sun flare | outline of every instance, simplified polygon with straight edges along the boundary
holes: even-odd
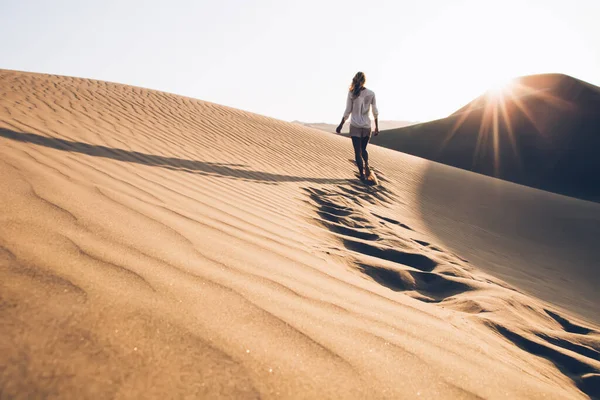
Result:
[[[520,157],[514,130],[515,121],[525,120],[535,132],[543,136],[546,129],[538,120],[538,116],[529,108],[532,103],[544,103],[553,109],[571,109],[572,104],[549,91],[549,87],[543,88],[528,85],[518,78],[508,80],[500,81],[488,88],[486,95],[472,102],[457,115],[452,128],[448,133],[441,145],[442,149],[446,146],[473,113],[480,119],[473,159],[473,164],[477,162],[478,158],[484,154],[486,146],[490,146],[493,152],[495,173],[498,174],[500,167],[501,152],[500,143],[504,141],[508,142],[517,162],[520,163]]]
[[[496,98],[502,97],[511,92],[515,84],[513,79],[503,79],[492,83],[488,91],[489,95]]]

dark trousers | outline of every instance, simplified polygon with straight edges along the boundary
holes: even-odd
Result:
[[[361,177],[364,173],[363,169],[365,165],[368,166],[368,153],[366,149],[369,142],[370,136],[362,137],[357,137],[353,136],[351,137],[355,154],[355,158]],[[364,159],[364,165],[362,164]]]

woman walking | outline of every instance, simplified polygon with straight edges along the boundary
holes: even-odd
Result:
[[[360,178],[363,182],[370,174],[368,153],[366,149],[371,136],[371,122],[369,114],[371,108],[375,121],[375,127],[374,134],[376,137],[379,133],[378,124],[378,110],[376,104],[375,92],[365,87],[366,78],[364,72],[358,72],[353,79],[348,94],[345,112],[340,124],[335,131],[339,134],[347,118],[352,114],[350,125],[350,134],[354,148],[356,164],[359,170]]]

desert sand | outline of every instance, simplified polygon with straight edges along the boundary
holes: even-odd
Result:
[[[600,396],[599,259],[600,204],[549,193],[438,164],[392,150],[370,146],[371,159],[381,185],[366,187],[356,179],[348,138],[195,99],[129,86],[84,79],[0,70],[0,398],[366,398],[509,398],[582,399]]]

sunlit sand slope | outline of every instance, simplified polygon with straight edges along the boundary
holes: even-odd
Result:
[[[495,223],[488,232],[482,215],[466,211],[484,208],[504,193],[519,204],[532,197],[543,204],[555,204],[587,221],[600,218],[596,204],[563,198],[443,167],[385,149],[372,148],[371,156],[382,185],[363,187],[354,176],[349,139],[222,106],[160,92],[90,80],[0,70],[0,398],[185,398],[208,397],[257,398],[580,398],[600,395],[600,337],[594,305],[569,297],[575,288],[587,294],[590,277],[568,272],[579,260],[571,252],[590,255],[597,250],[586,240],[566,245],[567,253],[557,258],[571,282],[564,283],[549,272],[543,285],[521,278],[522,264],[503,265],[492,254],[521,251],[523,258],[554,246],[557,234],[544,241],[508,236],[511,229]],[[478,195],[458,201],[441,190],[450,183],[478,189]],[[532,259],[528,270],[541,274],[547,266]],[[455,243],[442,237],[449,226],[454,228]],[[480,233],[476,249],[467,248],[476,231]],[[461,252],[454,250],[461,238],[468,242]],[[512,278],[522,286],[505,283]],[[536,218],[523,211],[521,218]],[[532,296],[537,287],[542,299]]]

